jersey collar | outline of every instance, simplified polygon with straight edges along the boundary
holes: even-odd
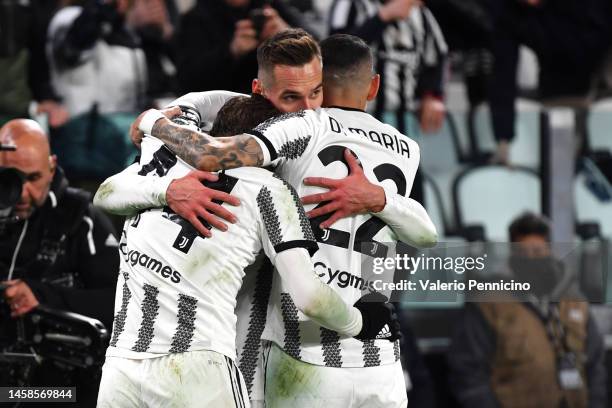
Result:
[[[332,108],[344,110],[349,111],[354,111],[366,113],[364,110],[356,108],[340,106],[331,105],[333,106],[328,106],[325,108]]]

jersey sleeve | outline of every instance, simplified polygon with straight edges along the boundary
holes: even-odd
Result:
[[[256,198],[260,234],[264,251],[274,264],[276,255],[286,250],[294,248],[305,248],[312,254],[318,250],[318,246],[302,204],[295,190],[285,181],[275,175],[269,177],[275,182],[264,185],[259,191]]]
[[[228,100],[238,96],[246,96],[244,94],[220,90],[212,90],[214,91],[192,92],[184,95],[176,99],[167,105],[167,107],[180,106],[189,107],[196,110],[200,122],[198,125],[204,130],[210,129],[219,111]]]
[[[255,128],[247,133],[255,137],[262,150],[264,158],[263,166],[274,165],[278,165],[289,159],[298,159],[303,155],[317,129],[322,129],[318,124],[320,117],[318,113],[310,110],[311,111],[303,111],[286,113],[270,119],[262,123]]]

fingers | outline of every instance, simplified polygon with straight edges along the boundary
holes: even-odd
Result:
[[[347,149],[344,150],[344,157],[348,164],[349,168],[349,174],[352,174],[358,172],[362,172],[363,174],[363,170],[360,162],[351,150],[347,148]]]
[[[214,203],[210,203],[207,208],[207,209],[215,214],[215,215],[232,223],[236,223],[237,219],[235,215],[231,212],[222,206]]]
[[[303,180],[305,185],[322,187],[330,189],[333,189],[338,187],[340,180],[332,179],[321,177],[308,177]]]
[[[221,221],[222,220],[209,212],[210,211],[204,210],[199,210],[198,213],[199,217],[200,217],[206,221],[213,227],[218,229],[222,231],[227,231],[228,227],[225,223]]]
[[[186,218],[190,223],[199,233],[201,235],[205,237],[210,238],[212,235],[211,231],[207,228],[204,225],[198,218],[195,214],[192,217]]]
[[[313,218],[321,216],[327,214],[331,213],[339,209],[342,206],[337,202],[331,202],[328,204],[324,205],[320,207],[307,212],[307,216],[310,218]]]
[[[313,195],[308,195],[301,198],[301,200],[304,205],[311,204],[317,204],[321,202],[334,200],[335,196],[335,192],[331,191],[328,191],[330,192],[311,194]]]
[[[169,119],[171,119],[182,114],[181,108],[178,106],[173,106],[173,107],[162,109],[161,112]]]
[[[198,170],[191,171],[193,172],[188,173],[186,177],[194,177],[201,181],[218,181],[218,176],[216,173],[212,173]]]
[[[325,221],[320,224],[320,228],[325,229],[329,228],[336,222],[342,218],[343,218],[348,215],[342,211],[337,211],[333,213],[333,214],[329,219]]]
[[[214,199],[219,200],[225,203],[227,203],[233,206],[239,206],[240,204],[240,200],[236,197],[224,192],[217,190],[211,189],[211,199]]]

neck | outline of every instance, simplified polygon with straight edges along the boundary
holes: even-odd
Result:
[[[333,106],[337,106],[365,110],[367,103],[367,97],[364,95],[359,95],[356,93],[349,90],[332,90],[324,89],[324,98],[323,107]]]

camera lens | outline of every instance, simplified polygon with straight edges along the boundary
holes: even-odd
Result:
[[[13,168],[6,168],[0,167],[0,209],[11,207],[15,205],[19,200],[22,190],[23,178],[22,174],[17,170]]]

